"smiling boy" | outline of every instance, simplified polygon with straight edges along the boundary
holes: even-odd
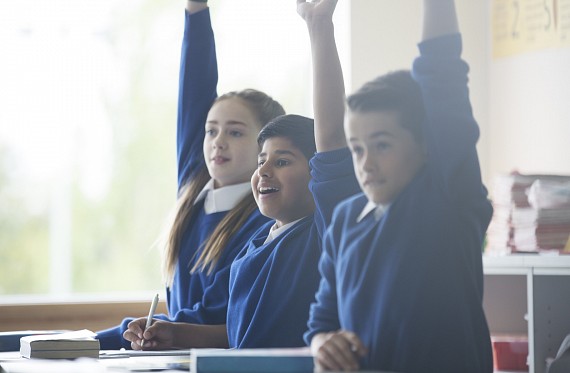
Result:
[[[254,347],[287,347],[304,346],[303,338],[309,313],[309,309],[319,283],[318,263],[321,252],[323,234],[331,219],[334,208],[342,200],[359,191],[343,130],[345,90],[340,62],[334,37],[332,17],[337,0],[297,1],[297,12],[306,21],[311,45],[313,69],[314,136],[310,119],[299,116],[289,115],[278,118],[261,130],[258,141],[262,148],[258,158],[258,168],[252,178],[252,187],[260,212],[276,220],[259,230],[231,266],[227,326],[230,346],[239,348]],[[313,155],[312,147],[316,147],[317,153]]]
[[[340,204],[326,233],[320,267],[322,278],[316,303],[312,305],[306,341],[310,344],[319,369],[340,371],[360,369],[405,372],[493,372],[489,331],[482,306],[483,283],[481,249],[484,235],[493,212],[482,183],[476,148],[479,131],[471,109],[467,84],[468,66],[460,57],[462,47],[453,0],[424,0],[424,25],[419,57],[414,61],[413,70],[390,73],[368,83],[348,98],[348,111],[345,130],[362,193]]]
[[[312,120],[301,116],[287,115],[275,120],[262,129],[258,139],[262,148],[258,158],[258,168],[251,179],[254,196],[263,215],[276,219],[260,229],[232,264],[230,276],[227,327],[229,346],[240,348],[267,347],[304,347],[303,335],[305,331],[310,307],[319,283],[318,262],[320,257],[322,235],[332,215],[332,209],[339,201],[359,191],[352,167],[349,152],[346,148],[314,153],[315,149]]]

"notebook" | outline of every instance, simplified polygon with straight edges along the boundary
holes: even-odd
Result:
[[[190,371],[193,373],[217,373],[232,372],[255,373],[259,372],[272,373],[312,373],[314,368],[313,358],[309,348],[262,348],[260,349],[192,349],[190,355],[191,367]]]

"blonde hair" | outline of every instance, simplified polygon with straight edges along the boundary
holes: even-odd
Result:
[[[182,238],[187,229],[197,209],[195,203],[197,197],[210,178],[206,167],[202,167],[180,190],[168,232],[162,240],[163,252],[163,270],[165,281],[168,287],[172,287],[181,248]],[[251,192],[240,200],[237,205],[228,212],[204,242],[200,243],[196,253],[203,247],[202,252],[189,272],[206,271],[208,275],[213,272],[231,238],[238,232],[257,207]],[[217,98],[214,103],[231,98],[238,98],[245,102],[257,119],[260,129],[272,119],[285,113],[282,106],[265,93],[252,89],[229,92]]]

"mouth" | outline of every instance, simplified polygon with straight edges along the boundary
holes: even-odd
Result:
[[[384,180],[366,179],[363,183],[364,186],[377,185],[381,185],[385,182]]]
[[[212,158],[211,157],[211,161],[215,164],[222,164],[229,161],[231,159],[224,157],[220,156],[216,156]]]
[[[279,188],[271,187],[259,187],[258,189],[258,193],[261,195],[265,195],[274,193],[279,192]]]

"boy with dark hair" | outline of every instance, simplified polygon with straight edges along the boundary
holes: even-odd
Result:
[[[424,25],[419,57],[415,61],[411,72],[396,72],[372,81],[348,98],[349,110],[345,124],[345,131],[362,193],[338,205],[325,238],[320,267],[322,278],[316,303],[312,305],[306,341],[310,343],[318,368],[328,370],[354,370],[359,368],[404,372],[493,372],[489,331],[482,306],[483,283],[481,249],[484,235],[492,214],[492,208],[481,180],[479,164],[475,146],[479,135],[478,127],[472,113],[467,86],[468,65],[460,59],[461,43],[453,0],[424,0]]]

